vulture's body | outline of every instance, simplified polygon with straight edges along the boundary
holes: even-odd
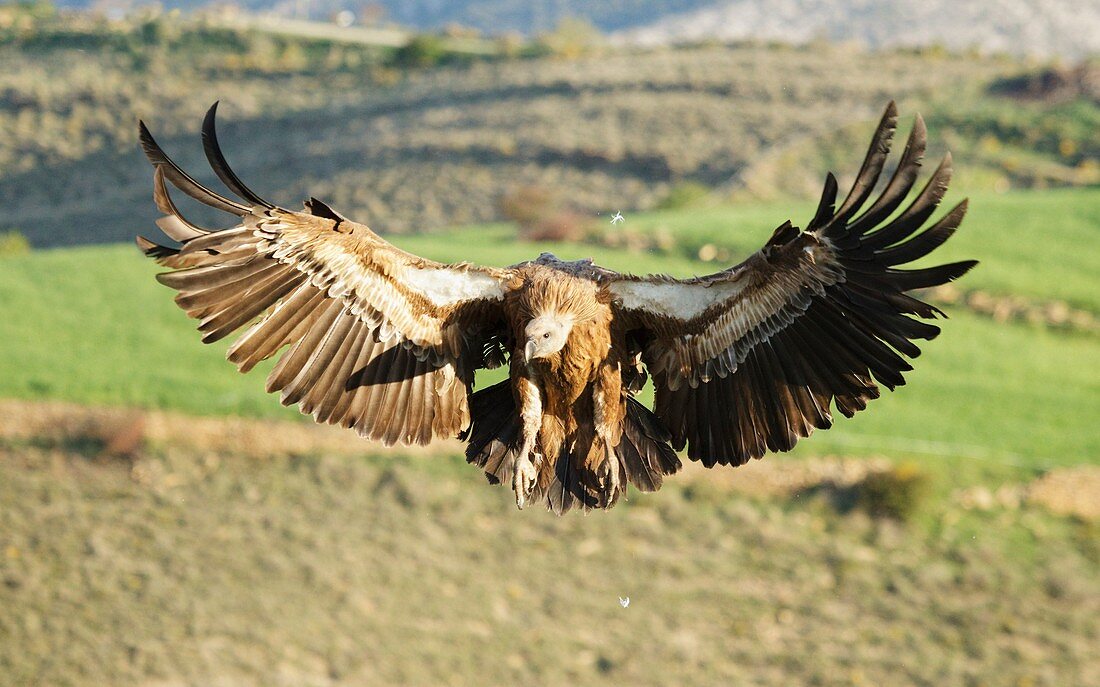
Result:
[[[234,200],[200,185],[169,160],[142,125],[142,144],[154,165],[155,200],[165,215],[157,223],[179,249],[137,239],[144,252],[172,270],[158,279],[179,291],[177,303],[200,322],[206,343],[244,329],[227,354],[242,372],[285,349],[268,378],[267,388],[322,422],[339,424],[386,444],[417,444],[459,436],[468,442],[467,459],[484,469],[490,481],[512,485],[519,505],[541,500],[553,511],[611,507],[630,484],[651,492],[680,467],[677,449],[706,465],[738,465],[771,451],[787,451],[801,438],[832,425],[832,407],[849,417],[879,395],[879,384],[893,390],[920,351],[912,340],[934,338],[940,329],[911,317],[930,318],[943,313],[906,293],[956,279],[974,265],[973,261],[909,270],[894,267],[927,255],[951,235],[965,214],[964,202],[924,229],[946,190],[951,165],[947,158],[910,201],[926,134],[918,116],[902,158],[880,194],[863,212],[883,170],[897,116],[890,104],[850,194],[836,207],[836,181],[830,174],[818,211],[803,232],[785,222],[762,249],[741,264],[705,277],[681,280],[662,275],[635,278],[582,261],[564,262],[549,254],[508,268],[436,263],[400,250],[312,198],[301,213],[275,207],[244,186],[227,165],[217,144],[212,107],[203,128],[204,148],[217,175],[241,200]],[[185,221],[168,194],[166,182],[208,205],[239,216],[240,225],[223,231],[209,231]],[[474,371],[505,365],[509,380],[474,392]],[[652,412],[633,398],[651,375],[656,404]]]

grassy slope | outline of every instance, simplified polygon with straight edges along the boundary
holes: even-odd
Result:
[[[936,528],[907,527],[858,515],[840,516],[809,496],[784,504],[668,486],[660,494],[635,496],[610,513],[554,518],[541,511],[515,512],[503,488],[489,488],[457,460],[387,456],[355,460],[310,455],[261,459],[171,450],[142,457],[135,468],[62,451],[0,447],[0,681],[7,685],[161,684],[165,685],[814,684],[1086,685],[1100,677],[1094,649],[1100,615],[1094,528],[1032,508],[974,515],[950,505],[936,506]]]
[[[129,247],[114,246],[38,253],[0,262],[0,315],[8,333],[0,349],[0,395],[31,398],[59,398],[91,403],[173,408],[195,413],[297,417],[262,393],[262,374],[239,376],[222,360],[225,344],[202,347],[186,318],[170,304],[170,292],[150,279],[156,269]],[[839,452],[941,455],[949,465],[960,455],[995,464],[1045,465],[1077,463],[1100,455],[1100,440],[1088,410],[1100,385],[1100,345],[1094,338],[1056,333],[1020,324],[998,324],[955,310],[942,338],[927,346],[908,387],[877,402],[872,410],[802,444],[801,453]],[[1096,227],[1100,192],[1060,191],[977,198],[964,230],[943,251],[948,258],[979,257],[985,262],[963,284],[1040,298],[1060,298],[1100,311],[1092,277],[1098,268],[1095,251],[1080,250]],[[458,229],[452,234],[404,237],[398,241],[404,248],[438,259],[456,258],[457,237],[461,237],[461,257],[493,264],[507,264],[548,249],[566,257],[593,256],[608,266],[637,272],[668,271],[682,275],[713,270],[714,266],[675,257],[623,253],[595,247],[513,243],[505,226]],[[805,206],[792,213],[778,203],[630,216],[627,227],[668,226],[684,244],[718,242],[745,253],[760,244],[779,218],[808,216]],[[1051,227],[1038,239],[1039,227]]]

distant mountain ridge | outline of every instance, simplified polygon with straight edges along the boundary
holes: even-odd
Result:
[[[979,2],[959,2],[955,0],[895,0],[888,2],[861,0],[830,2],[823,0],[733,0],[662,18],[644,27],[619,32],[614,38],[625,43],[652,45],[709,40],[774,40],[799,44],[819,39],[835,42],[855,42],[871,48],[940,45],[953,49],[975,48],[988,52],[1044,56],[1059,56],[1077,59],[1100,54],[1100,3],[1095,0],[983,0]]]
[[[249,11],[325,19],[346,8],[378,21],[390,22],[423,30],[436,30],[455,23],[495,34],[512,31],[531,34],[552,30],[563,18],[574,17],[586,19],[618,42],[651,45],[693,41],[758,39],[797,43],[820,39],[879,47],[943,45],[955,49],[977,48],[985,51],[1079,58],[1100,52],[1100,3],[1095,0],[986,0],[967,2],[949,0],[639,0],[377,0],[240,0],[239,5]],[[63,7],[118,7],[147,5],[146,0],[57,0]],[[210,4],[226,4],[217,0],[163,0],[166,8],[192,10]]]

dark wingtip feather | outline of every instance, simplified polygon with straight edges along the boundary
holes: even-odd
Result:
[[[143,151],[150,163],[156,166],[166,163],[167,157],[155,140],[148,127],[143,120],[139,120],[139,140]]]
[[[179,250],[161,245],[155,243],[144,236],[139,235],[134,238],[136,244],[143,254],[158,261],[164,258],[170,258],[179,254]]]
[[[194,238],[211,233],[210,231],[189,222],[180,212],[173,202],[165,184],[164,167],[159,165],[154,168],[154,201],[159,210],[165,215],[156,221],[157,226],[169,237],[181,243]]]
[[[314,216],[330,219],[338,223],[346,220],[346,218],[326,204],[314,197],[310,197],[304,204],[305,208]]]
[[[871,193],[877,183],[890,150],[892,139],[897,127],[898,110],[895,103],[891,100],[884,112],[876,129],[864,160],[851,189],[835,215],[834,221],[845,222],[860,209]]]
[[[139,141],[146,156],[154,167],[163,168],[166,179],[177,188],[191,197],[207,205],[238,216],[243,216],[249,212],[249,208],[222,196],[201,185],[174,162],[164,151],[155,140],[145,123],[139,120]]]
[[[807,227],[807,231],[813,231],[825,226],[834,215],[835,205],[838,188],[838,183],[834,174],[830,170],[827,174],[822,194],[815,215]]]
[[[227,187],[241,198],[254,204],[269,209],[274,209],[275,206],[262,198],[245,185],[230,167],[221,150],[216,133],[216,113],[220,101],[215,101],[205,115],[202,127],[202,138],[204,151],[209,163],[217,176]]]
[[[968,260],[915,270],[898,270],[887,273],[889,281],[902,291],[939,286],[955,280],[963,276],[978,264],[978,260]]]

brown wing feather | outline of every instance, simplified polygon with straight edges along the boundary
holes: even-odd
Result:
[[[655,413],[670,429],[674,447],[707,464],[739,464],[770,451],[788,451],[798,439],[831,425],[830,405],[849,417],[879,395],[879,384],[892,389],[905,383],[903,373],[912,369],[907,360],[921,353],[912,339],[933,339],[940,330],[909,316],[931,318],[943,313],[904,292],[956,280],[977,263],[968,261],[909,271],[895,267],[925,256],[951,237],[966,213],[965,201],[928,229],[913,236],[932,215],[946,191],[952,169],[948,156],[908,208],[888,220],[911,192],[925,148],[926,130],[918,116],[899,164],[882,193],[861,216],[856,214],[871,196],[884,167],[898,116],[892,102],[885,112],[851,192],[835,212],[836,182],[830,174],[818,210],[805,233],[783,224],[761,250],[739,266],[705,277],[682,281],[660,276],[639,278],[612,274],[604,277],[624,324],[646,343],[643,357],[655,382]]]
[[[217,341],[251,324],[229,349],[227,356],[243,372],[286,348],[267,380],[267,389],[322,422],[352,427],[365,436],[388,443],[426,443],[436,436],[454,436],[469,424],[467,393],[474,368],[483,363],[486,339],[502,316],[499,306],[512,275],[511,271],[429,261],[395,248],[364,225],[353,223],[314,199],[306,204],[311,213],[290,212],[266,202],[246,186],[229,167],[219,146],[212,107],[203,125],[204,150],[218,177],[245,202],[238,202],[205,188],[179,168],[162,150],[142,124],[141,143],[154,167],[154,200],[164,214],[157,226],[182,246],[173,249],[139,237],[138,245],[147,255],[173,270],[157,278],[179,292],[175,301],[191,316],[199,320],[204,342]],[[241,217],[239,226],[221,231],[206,230],[184,219],[168,193],[168,182],[201,202]]]

